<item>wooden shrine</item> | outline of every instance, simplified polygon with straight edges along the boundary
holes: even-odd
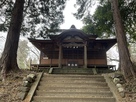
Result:
[[[29,40],[33,45],[39,49],[41,53],[40,56],[40,60],[39,64],[32,64],[35,65],[43,67],[60,67],[58,68],[67,67],[78,67],[78,68],[82,67],[86,68],[97,67],[109,66],[107,64],[107,59],[106,52],[116,43],[116,39],[98,39],[96,35],[85,34],[83,31],[77,29],[72,25],[70,29],[62,31],[63,32],[57,35],[49,35],[49,39],[45,40],[41,40],[29,38]]]

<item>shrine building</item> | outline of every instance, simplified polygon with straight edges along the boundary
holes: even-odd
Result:
[[[107,63],[107,57],[106,53],[115,43],[116,45],[116,39],[98,39],[96,35],[87,34],[80,30],[76,29],[74,25],[72,25],[70,29],[62,31],[60,34],[56,35],[49,35],[49,39],[47,40],[41,40],[29,38],[29,41],[36,47],[40,50],[40,60],[39,64],[37,64],[38,66],[47,67],[59,67],[57,68],[71,67],[84,68],[99,67],[108,66]]]

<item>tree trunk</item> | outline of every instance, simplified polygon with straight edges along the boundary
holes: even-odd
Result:
[[[10,25],[6,41],[3,53],[1,59],[1,64],[0,64],[2,69],[1,74],[4,79],[6,75],[6,74],[11,71],[15,71],[19,70],[17,63],[17,51],[18,45],[20,34],[21,27],[23,18],[23,12],[24,4],[24,0],[16,0],[14,6],[12,13]]]
[[[116,33],[117,40],[119,52],[120,60],[120,64],[121,70],[127,82],[128,80],[129,82],[129,79],[133,77],[134,79],[135,77],[135,75],[133,65],[131,61],[127,45],[127,42],[125,33],[124,28],[121,17],[118,6],[118,0],[111,0],[111,3],[113,11],[113,16],[115,25]]]

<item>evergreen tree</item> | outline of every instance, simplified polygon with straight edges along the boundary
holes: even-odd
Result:
[[[47,34],[49,34],[49,32],[54,32],[55,30],[58,26],[63,20],[62,10],[64,9],[66,0],[1,0],[0,3],[0,8],[1,6],[0,13],[1,11],[0,20],[0,30],[3,31],[8,31],[8,33],[4,50],[0,61],[1,69],[2,69],[1,74],[4,80],[6,78],[6,74],[11,71],[15,71],[19,70],[17,62],[17,54],[18,44],[20,35],[20,31],[23,34],[30,34],[31,37],[47,37]],[[24,15],[23,13],[24,11]]]
[[[116,34],[118,45],[120,60],[120,67],[123,74],[127,82],[128,81],[133,77],[134,79],[136,76],[135,74],[133,65],[131,60],[130,57],[129,51],[127,47],[127,42],[125,34],[125,32],[121,17],[118,6],[118,0],[113,0],[111,1],[113,12],[113,16],[116,30]]]
[[[105,37],[115,36],[114,24],[113,19],[113,14],[111,8],[111,3],[108,1],[102,1],[100,5],[99,4],[97,8],[96,9],[96,10],[93,15],[87,14],[89,15],[85,16],[83,21],[85,25],[83,28],[83,30],[87,33],[97,34],[100,37],[106,36]],[[132,1],[128,3],[128,1],[120,0],[119,1],[119,8],[122,19],[123,24],[124,24],[126,35],[127,33],[128,39],[126,39],[130,42],[134,42],[136,39],[136,31],[135,27],[136,22],[135,18],[136,14],[135,11],[136,13],[136,1],[132,0]]]
[[[135,74],[132,62],[131,61],[129,53],[127,46],[126,34],[121,16],[121,12],[118,7],[119,5],[118,0],[110,0],[111,1],[110,2],[112,6],[112,10],[110,9],[109,8],[109,12],[112,12],[113,14],[113,20],[115,28],[115,31],[114,28],[111,24],[110,24],[112,28],[113,31],[114,29],[114,32],[116,32],[117,41],[118,45],[120,61],[120,67],[123,74],[126,80],[127,80],[128,82],[131,77],[135,78]],[[79,5],[80,6],[77,13],[75,14],[77,18],[81,18],[86,14],[87,10],[88,9],[89,9],[92,4],[93,0],[77,0],[77,5]],[[100,27],[102,28],[106,26],[107,27],[109,26],[107,26],[109,22],[105,23],[104,22],[100,22],[100,23],[104,25]],[[109,1],[109,0],[100,0],[100,4],[104,3],[104,4]],[[103,17],[101,14],[101,17],[102,21],[105,21],[102,19],[105,19],[105,16],[110,16],[108,15],[104,15],[103,13]],[[128,4],[131,2],[133,3],[131,4],[135,4],[136,2],[135,0],[130,0],[128,3]],[[135,15],[135,13],[131,13],[134,14],[130,16],[131,20],[135,21],[134,20],[133,18],[132,20],[133,15]],[[132,27],[134,26],[135,28],[135,25],[131,22],[129,22]],[[93,26],[93,20],[90,21],[92,25],[90,26]],[[135,6],[132,6],[133,9],[135,9]],[[129,5],[128,5],[124,8],[129,7]],[[100,30],[99,29],[99,26],[98,28],[95,29]],[[132,12],[132,10],[129,11]],[[95,27],[93,28],[94,30],[95,28]],[[94,25],[97,27],[95,24]],[[100,8],[99,10],[101,10]],[[134,10],[133,12],[135,12]],[[98,17],[98,14],[97,15]]]
[[[21,33],[22,35],[26,35],[33,38],[40,37],[46,38],[48,34],[55,33],[59,27],[59,26],[63,21],[64,15],[63,17],[63,12],[62,12],[65,6],[65,4],[66,0],[25,0],[23,13],[23,20],[21,28]],[[8,31],[10,24],[11,17],[12,15],[12,11],[15,3],[13,2],[16,0],[1,0],[0,3],[0,8],[1,6],[0,13],[1,11],[0,18],[0,31]]]

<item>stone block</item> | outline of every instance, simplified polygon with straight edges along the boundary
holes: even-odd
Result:
[[[124,88],[123,87],[119,87],[118,90],[120,93],[123,92],[124,92]]]
[[[34,80],[30,77],[27,77],[26,81],[30,82],[31,84]]]
[[[32,77],[30,78],[34,79],[36,78],[36,74],[31,74],[27,75],[27,77]]]
[[[121,92],[120,94],[123,99],[125,96],[125,92]]]
[[[30,87],[26,87],[22,86],[21,88],[20,86],[18,90],[24,92],[28,92],[30,89]]]
[[[27,81],[27,77],[23,77],[23,81]]]
[[[126,82],[124,81],[120,81],[120,84],[124,84]]]
[[[111,77],[114,78],[122,78],[124,76],[120,73],[114,73],[114,75],[113,73]]]
[[[32,84],[28,81],[23,81],[23,86],[28,87],[32,86],[30,85]]]
[[[17,97],[22,100],[24,100],[27,94],[27,92],[21,92],[19,93],[18,93]]]
[[[123,86],[119,83],[117,84],[116,85],[117,88],[119,88]]]
[[[120,81],[120,79],[118,78],[114,78],[113,81],[115,84],[119,83]]]

